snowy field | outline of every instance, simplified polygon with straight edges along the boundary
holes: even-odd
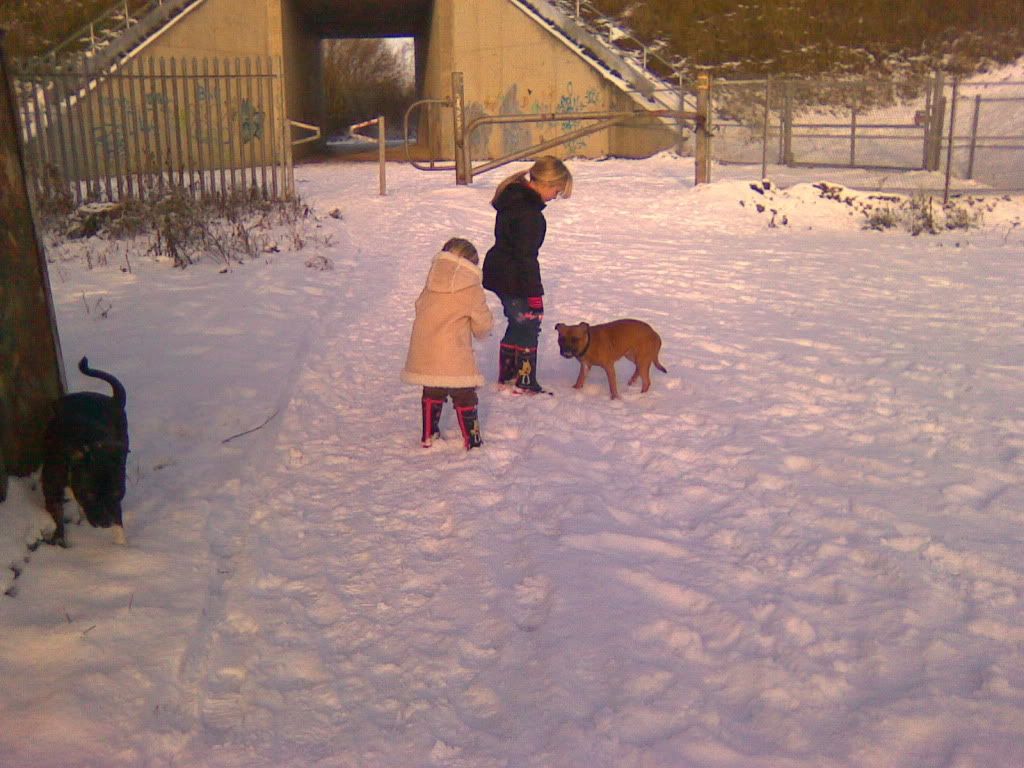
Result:
[[[226,269],[212,258],[181,272],[126,245],[93,240],[49,248],[50,272],[70,389],[107,389],[74,368],[81,355],[126,383],[132,444],[126,509],[128,546],[116,546],[109,531],[71,524],[68,549],[27,549],[47,524],[40,491],[30,480],[13,480],[1,514],[0,624],[0,767],[9,768],[135,767],[286,768],[1018,768],[1024,753],[1024,198],[985,201],[981,228],[930,235],[865,231],[858,208],[805,184],[762,194],[716,167],[716,183],[694,189],[692,161],[663,156],[643,161],[571,162],[577,183],[572,199],[551,204],[542,262],[548,296],[538,377],[556,396],[513,396],[490,384],[481,391],[483,449],[465,453],[450,408],[442,420],[443,443],[419,448],[419,392],[399,382],[415,301],[432,255],[450,235],[469,237],[484,251],[492,244],[490,196],[503,170],[456,188],[451,176],[388,165],[388,196],[379,198],[373,163],[297,167],[298,190],[313,211],[302,251],[283,233],[278,252]],[[650,321],[665,341],[651,392],[612,402],[600,371],[575,392],[576,363],[559,358],[553,324],[628,317]],[[483,371],[496,372],[497,334],[477,349]]]

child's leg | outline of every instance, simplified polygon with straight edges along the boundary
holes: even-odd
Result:
[[[501,296],[504,313],[508,320],[508,326],[502,341],[503,346],[516,347],[513,369],[517,388],[529,391],[540,391],[542,388],[537,381],[537,356],[539,335],[544,313],[542,300],[538,297],[532,300],[524,298]]]
[[[466,449],[468,450],[482,445],[478,413],[478,396],[475,388],[460,388],[451,390],[452,397]]]
[[[424,387],[421,399],[421,407],[422,429],[421,444],[425,447],[430,447],[435,437],[439,436],[439,423],[444,403],[447,399],[449,393],[445,388],[429,387]]]

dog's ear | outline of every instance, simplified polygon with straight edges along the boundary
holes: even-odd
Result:
[[[590,327],[589,323],[585,322],[582,322],[579,324],[584,330],[589,331]]]
[[[560,331],[565,327],[564,324],[560,323],[556,323],[555,328],[556,332]]]

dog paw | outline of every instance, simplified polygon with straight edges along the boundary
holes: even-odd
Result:
[[[127,541],[124,529],[122,526],[114,526],[113,537],[114,543],[120,545],[127,545]]]
[[[41,542],[51,546],[58,546],[62,548],[69,548],[69,545],[66,539],[62,536],[59,537],[54,534],[49,535],[40,539]]]

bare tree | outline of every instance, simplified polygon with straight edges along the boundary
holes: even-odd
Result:
[[[407,71],[407,64],[400,51],[387,43],[386,39],[362,39],[326,40],[323,46],[323,65],[328,129],[333,132],[352,124],[383,114],[391,126],[399,126],[405,110],[414,97],[414,88]]]

